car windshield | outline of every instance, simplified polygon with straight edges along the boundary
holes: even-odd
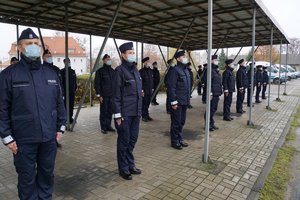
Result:
[[[271,72],[274,73],[278,73],[278,70],[274,69],[276,68],[271,67]],[[268,66],[268,71],[270,68],[270,66]]]
[[[281,70],[279,71],[284,72],[288,72],[285,68],[281,68]]]

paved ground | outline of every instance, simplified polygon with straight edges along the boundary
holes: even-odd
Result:
[[[221,112],[223,100],[221,100],[216,118],[216,122],[220,129],[211,133],[210,144],[210,157],[215,162],[214,166],[208,166],[201,163],[201,156],[203,152],[204,121],[203,116],[205,106],[201,104],[201,98],[195,94],[192,99],[193,109],[188,110],[187,122],[184,129],[184,136],[190,146],[180,151],[170,148],[169,134],[170,118],[165,112],[164,95],[159,95],[160,106],[151,107],[151,116],[155,118],[153,122],[141,122],[140,136],[135,151],[137,166],[143,170],[142,176],[134,176],[133,181],[125,181],[118,176],[116,161],[116,132],[105,135],[100,133],[98,117],[99,107],[87,108],[83,109],[74,132],[65,134],[62,142],[63,148],[58,151],[55,174],[55,190],[54,199],[76,199],[80,200],[115,199],[187,199],[194,200],[198,199],[217,200],[222,199],[235,200],[246,199],[263,168],[282,132],[299,103],[300,85],[300,80],[294,80],[288,83],[288,96],[281,96],[282,102],[273,101],[276,97],[277,87],[272,86],[271,107],[275,110],[271,111],[265,110],[266,100],[253,108],[253,121],[257,128],[250,128],[246,126],[248,114],[236,115],[234,122],[226,122],[222,120]],[[3,145],[0,145],[0,199],[17,199],[16,180],[16,175],[12,161],[12,156]]]

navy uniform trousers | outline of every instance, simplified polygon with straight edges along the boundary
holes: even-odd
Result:
[[[210,104],[210,129],[211,127],[212,129],[215,124],[214,118],[214,114],[216,113],[218,106],[219,100],[219,96],[212,96],[212,98]],[[206,111],[204,114],[204,118],[206,118]]]
[[[171,103],[169,97],[168,92],[166,92],[166,109],[167,113],[171,113],[171,109],[173,109],[171,107]]]
[[[231,114],[230,110],[232,102],[232,100],[233,92],[228,92],[228,96],[224,95],[224,99],[223,110],[223,117],[226,118],[230,118]]]
[[[241,91],[238,90],[237,93],[236,109],[237,112],[243,112],[243,104],[245,96],[245,90]]]
[[[33,143],[25,144],[19,143],[17,153],[14,157],[14,164],[16,168],[18,175],[18,184],[19,198],[22,200],[36,200],[40,199],[45,200],[51,200],[52,198],[54,177],[53,176],[54,167],[57,149],[56,140],[54,139],[47,142],[37,143]]]
[[[75,101],[75,93],[69,93],[69,113],[68,113],[69,115],[70,123],[73,123],[73,116]],[[64,104],[66,109],[66,96],[64,99]]]
[[[133,154],[133,150],[137,141],[138,137],[140,121],[140,116],[128,116],[122,118],[124,119],[120,125],[115,124],[118,133],[117,146],[117,156],[119,172],[122,172],[129,173],[129,170],[135,167],[135,163]]]
[[[151,101],[150,103],[151,99],[151,93],[150,95],[146,95],[146,93],[142,99],[142,117],[145,118],[149,117],[149,108]]]
[[[105,131],[106,131],[111,127],[112,115],[112,110],[111,97],[107,96],[105,97],[104,95],[102,104],[100,104],[100,121],[101,129]]]
[[[263,84],[262,95],[262,99],[266,99],[266,94],[265,96],[267,88],[267,84]]]
[[[262,86],[260,85],[261,86],[257,86],[256,89],[256,96],[255,97],[256,101],[259,101],[260,97],[260,94]]]
[[[202,101],[204,103],[206,103],[206,97],[207,89],[205,85],[203,88]]]
[[[175,111],[172,107],[171,110],[171,143],[174,144],[178,144],[183,140],[182,133],[183,127],[185,123],[186,119],[186,115],[187,107],[186,105],[178,105],[177,109]]]
[[[247,92],[247,106],[250,106],[250,97],[251,87],[248,87]],[[254,95],[255,88],[254,86],[253,89],[253,93]],[[251,98],[252,98],[252,97],[251,96]]]

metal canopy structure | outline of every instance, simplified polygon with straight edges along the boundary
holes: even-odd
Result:
[[[188,37],[184,42],[183,47],[190,50],[196,50],[207,49],[208,9],[208,0],[124,0],[113,28],[112,33],[114,38],[148,43],[177,48],[181,41],[192,20],[195,18]],[[115,10],[119,1],[115,0],[50,0],[46,1],[42,0],[0,0],[0,22],[14,24],[37,27],[56,30],[65,31],[66,6],[68,10],[67,18],[69,23],[68,31],[70,32],[101,36],[105,36]],[[284,32],[276,21],[262,4],[261,0],[214,0],[213,5],[213,48],[222,48],[247,46],[251,46],[252,32],[253,8],[257,7],[256,22],[256,45],[270,45],[270,30],[273,25],[274,31],[274,44],[279,44],[282,39],[282,43],[289,43],[287,38]]]

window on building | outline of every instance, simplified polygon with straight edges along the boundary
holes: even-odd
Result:
[[[57,62],[60,62],[60,58],[57,58]]]
[[[81,59],[81,64],[83,61],[83,59]]]
[[[73,48],[68,48],[68,52],[70,53],[74,53],[75,51],[75,49]]]
[[[73,61],[75,64],[76,59],[74,57]]]

